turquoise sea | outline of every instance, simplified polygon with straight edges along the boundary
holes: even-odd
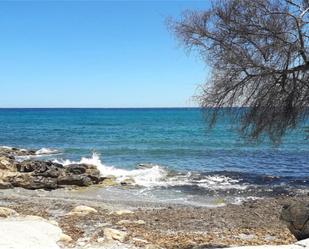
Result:
[[[304,191],[309,185],[309,142],[304,132],[304,124],[294,131],[284,136],[282,145],[276,146],[266,141],[258,144],[248,143],[241,138],[237,132],[237,124],[233,123],[228,117],[221,118],[213,129],[209,131],[204,122],[201,110],[197,108],[154,108],[150,109],[0,109],[0,142],[2,146],[11,146],[25,148],[43,149],[39,159],[57,160],[63,163],[78,162],[82,161],[97,164],[103,175],[115,175],[119,181],[128,178],[134,179],[137,188],[131,190],[130,194],[156,200],[168,199],[176,202],[209,203],[219,198],[224,198],[228,201],[236,201],[242,198],[253,198],[274,195],[287,194],[290,189]]]

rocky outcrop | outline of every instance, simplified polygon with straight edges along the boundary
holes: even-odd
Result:
[[[296,202],[294,203],[288,204],[283,206],[280,217],[282,221],[286,223],[288,228],[293,235],[294,235],[297,240],[301,240],[309,238],[309,202]]]
[[[22,149],[11,147],[2,146],[1,148],[0,146],[0,156],[4,155],[5,156],[31,156],[36,155],[36,151],[34,150],[30,150]]]
[[[81,164],[73,164],[65,166],[61,164],[49,161],[45,161],[32,159],[25,160],[20,162],[16,160],[16,156],[20,156],[35,155],[36,151],[19,150],[15,148],[10,149],[5,147],[6,148],[0,148],[0,189],[16,187],[20,187],[28,189],[55,189],[66,185],[87,186],[100,183],[104,178],[100,177],[100,172],[95,165]]]

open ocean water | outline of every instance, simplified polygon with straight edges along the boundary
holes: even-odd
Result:
[[[124,198],[133,199],[144,201],[169,202],[184,204],[203,205],[218,205],[228,202],[238,202],[247,198],[261,198],[274,195],[284,195],[291,191],[305,191],[309,186],[309,141],[304,132],[304,126],[309,124],[303,124],[297,129],[285,136],[281,145],[275,148],[269,141],[257,144],[248,143],[240,138],[236,130],[237,125],[233,124],[229,118],[221,118],[215,127],[209,131],[203,120],[202,111],[197,108],[181,108],[161,109],[152,109],[0,109],[0,142],[2,146],[8,146],[37,149],[44,148],[38,158],[52,160],[67,164],[74,162],[83,162],[96,164],[101,171],[102,175],[114,175],[119,182],[132,178],[137,186],[125,190],[115,187],[98,190],[90,196],[94,198]]]

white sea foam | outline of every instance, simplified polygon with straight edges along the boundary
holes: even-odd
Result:
[[[12,149],[14,147],[6,146],[0,146],[0,148],[8,149]]]
[[[162,185],[162,181],[166,178],[167,172],[161,166],[155,165],[150,168],[140,169],[128,170],[124,169],[116,168],[112,166],[108,166],[102,163],[98,154],[94,152],[91,158],[82,157],[80,161],[76,162],[77,161],[63,160],[56,160],[54,161],[64,165],[68,165],[73,163],[90,164],[97,166],[100,171],[102,176],[114,176],[119,183],[129,178],[134,180],[135,184],[138,185],[148,187]]]
[[[46,156],[58,154],[59,152],[58,150],[47,148],[42,148],[38,150],[37,150],[34,155],[17,156],[14,157],[19,161],[22,161],[31,159],[35,158],[46,157]],[[20,149],[20,151],[28,151],[25,149]]]
[[[102,163],[101,159],[97,153],[93,153],[91,158],[82,157],[80,161],[62,160],[54,160],[54,162],[60,163],[64,165],[74,164],[78,164],[82,163],[95,165],[100,171],[102,176],[112,176],[116,177],[116,182],[121,182],[127,179],[132,179],[136,185],[147,187],[153,187],[160,186],[164,187],[175,186],[189,186],[196,185],[202,188],[221,189],[244,189],[248,186],[239,184],[239,181],[225,176],[219,175],[205,176],[201,177],[197,180],[194,180],[193,173],[189,172],[186,174],[181,174],[173,176],[169,176],[168,172],[165,168],[158,165],[151,165],[150,167],[138,169],[129,170],[125,169],[117,168],[113,166],[108,166]]]
[[[34,153],[37,155],[45,155],[58,153],[58,151],[54,149],[46,148],[42,148],[38,150]]]

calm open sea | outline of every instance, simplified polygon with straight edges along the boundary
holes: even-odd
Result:
[[[207,199],[207,203],[219,198],[232,198],[235,202],[237,198],[260,197],[271,194],[285,194],[286,189],[292,188],[303,189],[309,186],[308,180],[309,172],[309,141],[305,137],[303,126],[284,137],[283,142],[278,148],[267,142],[259,144],[248,144],[240,138],[233,125],[228,118],[220,119],[216,127],[208,132],[199,108],[180,108],[178,109],[0,109],[0,141],[1,145],[35,149],[46,148],[47,153],[52,149],[57,150],[57,154],[46,155],[42,158],[69,163],[75,161],[80,161],[94,163],[99,167],[103,175],[115,175],[119,181],[129,178],[133,179],[152,198],[165,196],[169,199],[176,196],[175,201],[186,202],[202,202]],[[140,163],[145,165],[137,167]]]

